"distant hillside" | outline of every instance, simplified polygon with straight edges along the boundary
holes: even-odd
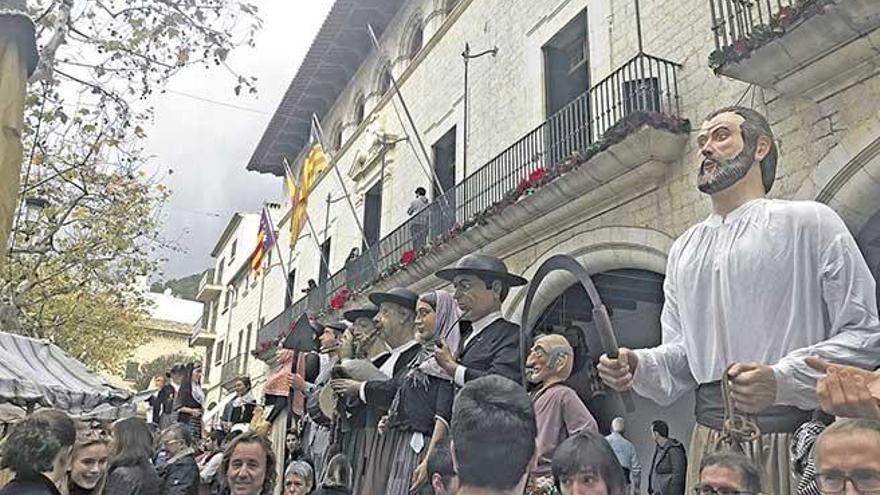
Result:
[[[151,292],[161,293],[170,288],[174,295],[185,299],[196,300],[199,283],[202,277],[207,270],[177,279],[173,279],[165,282],[156,282],[152,284],[150,288]]]

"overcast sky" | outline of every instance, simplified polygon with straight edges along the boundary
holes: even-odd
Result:
[[[163,180],[174,192],[164,214],[164,236],[177,242],[186,252],[166,254],[170,258],[163,268],[163,278],[168,279],[201,271],[211,264],[210,251],[233,212],[258,212],[263,201],[280,197],[283,181],[272,176],[246,171],[247,162],[329,10],[334,0],[250,0],[259,6],[264,28],[257,36],[255,49],[243,48],[230,56],[230,65],[243,74],[258,77],[258,95],[234,96],[235,79],[225,70],[189,69],[172,79],[165,94],[157,98],[155,123],[148,136],[148,150],[152,156],[151,167],[165,171]]]

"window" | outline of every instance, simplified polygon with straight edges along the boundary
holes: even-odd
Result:
[[[384,95],[391,89],[392,85],[392,77],[390,69],[387,66],[382,68],[378,84],[377,90],[380,95]]]
[[[248,363],[250,352],[251,341],[252,331],[252,324],[248,323],[247,327],[244,348],[244,362],[243,369],[245,373],[248,368]]]
[[[447,0],[446,5],[446,12],[448,13],[452,11],[458,4],[460,0]]]
[[[333,129],[332,138],[332,145],[333,149],[338,151],[342,147],[343,141],[343,130],[341,124],[337,124]]]
[[[216,345],[216,350],[215,365],[219,366],[222,362],[224,354],[224,341],[220,340]]]
[[[363,95],[359,95],[355,100],[354,121],[356,125],[360,125],[363,121],[365,117],[365,99]]]
[[[212,332],[216,332],[216,327],[218,312],[218,305],[217,301],[211,302],[211,310],[210,323],[208,329]]]
[[[285,295],[285,308],[290,307],[294,302],[293,298],[295,293],[296,271],[295,268],[288,273],[287,280]]]
[[[233,241],[231,245],[230,252],[229,264],[231,265],[233,262],[236,255],[237,247],[237,239]]]
[[[213,348],[209,346],[206,349],[204,376],[206,377],[210,375],[211,366],[213,362],[212,358],[213,356]]]
[[[223,285],[223,278],[225,262],[225,258],[221,258],[220,262],[219,262],[215,277],[214,283],[218,285]]]
[[[231,304],[232,300],[232,290],[229,286],[225,290],[223,309],[224,314],[227,310],[228,310]]]
[[[418,23],[413,29],[407,42],[406,47],[405,56],[411,59],[415,57],[421,49],[423,44],[423,28],[419,20]]]
[[[265,317],[261,317],[259,320],[259,328],[262,328],[265,324]]]
[[[244,342],[244,330],[240,330],[239,332],[237,346],[237,352],[236,356],[241,355]],[[246,344],[244,347],[246,348]]]
[[[124,379],[127,381],[133,381],[137,380],[138,376],[139,368],[139,363],[132,361],[128,361],[125,366],[125,370]]]
[[[330,273],[328,264],[330,259],[331,247],[331,238],[328,237],[326,241],[321,244],[321,255],[319,269],[318,284],[323,285],[329,277]]]
[[[249,289],[250,286],[251,272],[250,268],[248,268],[243,279],[242,288],[242,297],[243,297],[247,296]]]

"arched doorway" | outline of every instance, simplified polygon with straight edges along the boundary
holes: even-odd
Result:
[[[668,407],[662,407],[649,400],[634,396],[636,407],[635,413],[625,413],[615,395],[610,390],[599,384],[595,366],[603,350],[592,319],[592,305],[581,284],[572,284],[546,306],[533,327],[536,333],[563,333],[576,346],[581,345],[576,362],[583,361],[585,365],[572,378],[569,384],[576,390],[597,420],[603,433],[608,433],[612,418],[623,415],[627,423],[626,435],[636,446],[645,479],[652,457],[654,446],[649,430],[652,419],[661,419],[669,423],[671,435],[687,446],[694,423],[693,408],[693,394],[689,394]],[[655,347],[661,342],[660,316],[664,300],[663,287],[664,275],[655,272],[639,269],[615,269],[594,274],[592,278],[604,303],[610,309],[612,322],[620,345],[631,348]]]
[[[880,209],[878,209],[866,223],[856,237],[857,242],[874,277],[875,281],[880,279]],[[876,293],[878,304],[880,304],[880,283],[876,288]]]

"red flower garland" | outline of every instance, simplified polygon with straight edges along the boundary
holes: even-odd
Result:
[[[414,261],[416,257],[416,254],[414,250],[407,250],[401,255],[400,259],[400,263],[404,265],[408,265]]]

